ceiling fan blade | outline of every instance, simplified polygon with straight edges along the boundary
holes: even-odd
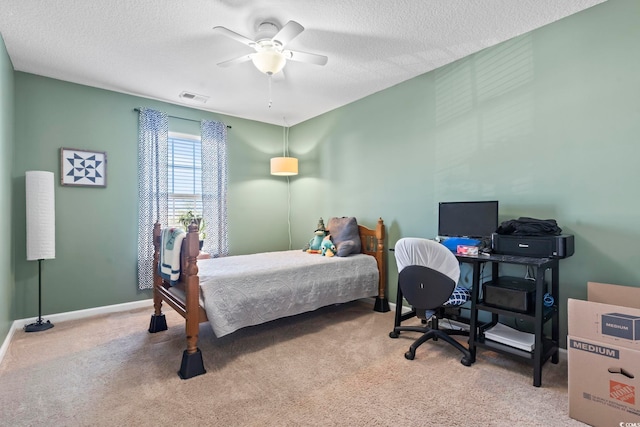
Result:
[[[221,67],[227,67],[231,66],[245,62],[250,61],[253,54],[249,54],[241,56],[240,57],[225,61],[218,63],[217,65]]]
[[[283,46],[287,44],[300,34],[304,29],[302,25],[294,21],[289,21],[271,40],[276,41]]]
[[[285,54],[286,58],[295,61],[299,62],[310,63],[318,65],[324,65],[328,62],[328,58],[326,56],[315,54],[296,51],[286,50],[282,52]]]
[[[220,26],[217,26],[212,29],[218,33],[226,36],[237,41],[253,48],[256,44],[256,42],[245,37],[239,34],[224,27]]]

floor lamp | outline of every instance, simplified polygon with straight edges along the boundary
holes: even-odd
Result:
[[[42,318],[42,260],[55,258],[55,210],[54,187],[54,173],[45,171],[27,171],[25,175],[26,199],[26,227],[27,261],[38,260],[38,317],[37,322],[24,326],[25,332],[36,332],[51,329],[54,325],[48,321],[44,322]]]

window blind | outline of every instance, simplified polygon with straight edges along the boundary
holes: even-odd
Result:
[[[170,132],[168,140],[168,186],[169,190],[168,199],[168,224],[174,226],[179,225],[178,218],[188,211],[192,211],[195,215],[202,216],[203,209],[202,204],[202,179],[201,142],[199,136],[178,134]]]

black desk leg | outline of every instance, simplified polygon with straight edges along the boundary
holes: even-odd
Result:
[[[480,263],[474,262],[472,265],[472,279],[471,302],[471,308],[469,330],[469,337],[468,346],[470,354],[470,359],[471,363],[474,363],[476,359],[476,343],[478,328],[478,313],[476,309],[476,304],[479,298],[480,278]]]
[[[552,267],[551,275],[552,283],[552,288],[551,292],[554,299],[554,303],[556,308],[552,316],[552,339],[558,348],[559,346],[559,311],[560,307],[559,298],[559,262],[556,258]],[[552,363],[557,364],[559,361],[559,351],[560,350],[556,349],[551,358]]]
[[[536,275],[535,328],[535,341],[533,353],[533,357],[534,375],[533,384],[536,388],[541,386],[542,362],[544,353],[543,334],[543,297],[545,292],[544,279],[544,269],[538,268]]]

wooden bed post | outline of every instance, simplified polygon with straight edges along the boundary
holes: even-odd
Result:
[[[197,346],[199,334],[199,300],[200,292],[197,261],[197,257],[199,254],[199,239],[198,226],[194,221],[189,225],[185,246],[187,263],[184,273],[184,278],[186,297],[185,305],[186,307],[186,329],[187,347],[183,354],[181,366],[179,374],[182,379],[186,379],[206,373],[203,363],[202,354],[200,350]]]
[[[376,227],[376,235],[377,241],[376,258],[378,262],[378,267],[380,276],[378,288],[378,295],[375,302],[374,310],[380,312],[386,312],[390,311],[389,302],[385,295],[387,278],[386,267],[386,253],[384,249],[385,231],[385,226],[381,217],[379,218]]]
[[[162,311],[162,299],[158,291],[158,287],[162,285],[162,279],[159,274],[159,255],[161,235],[161,226],[159,222],[154,223],[153,236],[153,243],[154,247],[153,262],[153,291],[154,313],[151,317],[149,332],[154,333],[167,330],[166,318]]]

